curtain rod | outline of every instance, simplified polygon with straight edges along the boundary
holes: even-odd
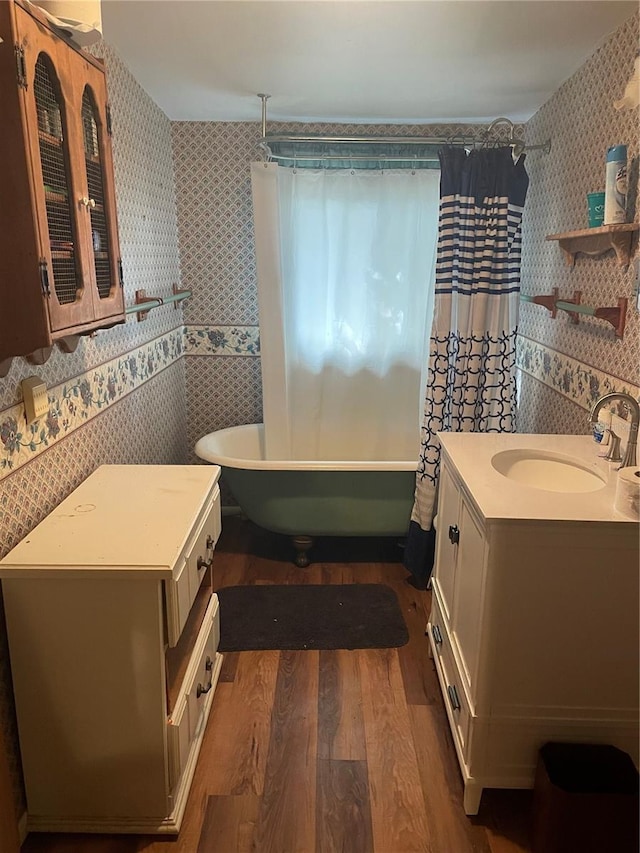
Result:
[[[279,134],[267,135],[267,123],[266,102],[270,95],[258,94],[262,107],[262,135],[259,145],[271,158],[293,160],[346,159],[338,156],[311,157],[307,158],[278,155],[272,153],[269,146],[271,142],[346,144],[375,144],[438,145],[457,144],[462,146],[491,145],[502,142],[514,148],[514,154],[519,154],[524,151],[541,150],[548,154],[551,148],[551,140],[538,144],[527,144],[514,136],[514,123],[506,117],[500,117],[495,119],[477,134],[444,136],[357,136],[317,136],[301,134]],[[492,139],[491,135],[499,124],[506,124],[509,128],[509,139],[501,139],[496,135]],[[410,161],[421,158],[407,157],[383,158],[384,159]],[[434,162],[434,160],[423,158],[422,162]],[[373,159],[367,156],[360,159]]]
[[[314,156],[284,155],[272,153],[267,146],[260,145],[258,146],[267,151],[269,158],[275,160],[289,161],[294,163],[324,161],[366,161],[368,162],[378,160],[386,162],[432,163],[437,164],[440,162],[438,157],[390,156],[384,154],[378,155],[355,155],[351,154],[335,155],[318,154]]]

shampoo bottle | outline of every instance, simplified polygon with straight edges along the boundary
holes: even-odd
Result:
[[[627,146],[621,144],[610,147],[607,152],[606,162],[605,197],[604,225],[626,223],[627,166]]]

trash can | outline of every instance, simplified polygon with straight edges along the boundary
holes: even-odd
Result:
[[[638,853],[638,773],[629,755],[610,745],[563,743],[547,743],[540,749],[534,785],[533,806],[533,828],[532,853],[622,853]]]

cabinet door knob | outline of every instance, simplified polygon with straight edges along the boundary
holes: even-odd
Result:
[[[455,686],[449,685],[447,688],[448,697],[452,708],[456,711],[460,710],[461,707],[458,695]]]
[[[434,641],[437,645],[441,645],[443,641],[441,631],[437,625],[432,625],[432,634]]]
[[[82,197],[78,202],[87,209],[96,207],[95,199],[86,197]]]
[[[449,539],[452,544],[458,544],[460,539],[460,533],[459,528],[455,525],[450,525],[448,532]]]

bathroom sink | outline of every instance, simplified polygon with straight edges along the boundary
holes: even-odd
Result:
[[[547,491],[575,493],[595,491],[606,486],[605,475],[600,473],[578,459],[549,451],[526,449],[514,449],[497,452],[490,461],[494,469],[507,478],[520,484]]]

